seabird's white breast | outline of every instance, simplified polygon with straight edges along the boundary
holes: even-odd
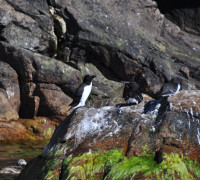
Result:
[[[83,92],[80,102],[82,106],[85,106],[85,103],[91,92],[92,87],[92,83],[91,81],[90,85],[85,86]]]
[[[92,83],[91,81],[90,85],[85,86],[83,91],[82,96],[78,105],[73,108],[74,109],[79,108],[77,107],[85,106],[85,103],[91,92],[92,87]]]
[[[175,94],[179,92],[180,88],[180,84],[179,83],[176,91]]]
[[[134,103],[138,104],[138,100],[137,100],[134,98],[128,98],[127,103],[129,104]]]

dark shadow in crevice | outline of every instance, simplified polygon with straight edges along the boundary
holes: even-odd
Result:
[[[179,26],[182,30],[190,33],[199,35],[200,33],[200,17],[199,19],[200,13],[200,1],[196,0],[184,0],[186,1],[178,0],[154,0],[157,2],[159,10],[161,11],[161,13],[165,15],[165,17],[175,24]]]

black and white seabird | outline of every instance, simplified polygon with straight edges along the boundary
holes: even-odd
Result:
[[[179,92],[181,85],[181,80],[183,80],[179,77],[176,77],[172,79],[171,82],[167,83],[165,83],[162,89],[161,95],[162,97],[166,97],[166,96],[168,97],[174,95]]]
[[[156,106],[159,106],[160,107],[162,103],[167,101],[168,97],[174,95],[179,92],[181,85],[181,80],[183,80],[179,77],[176,77],[172,79],[171,82],[165,83],[162,89],[161,94],[160,93],[161,98],[154,100],[149,101],[146,103],[145,104],[143,113],[149,113],[155,110]]]
[[[71,108],[68,111],[72,109],[75,109],[82,106],[85,106],[86,101],[88,98],[91,92],[92,88],[92,81],[94,77],[95,79],[96,75],[85,75],[83,80],[82,84],[80,84],[75,93],[75,95],[71,104],[70,103]]]
[[[115,106],[119,107],[128,106],[139,104],[143,99],[143,97],[141,93],[139,93],[138,88],[139,90],[139,85],[135,82],[124,82],[124,83],[127,88],[124,94],[124,96],[126,103],[122,104],[118,104]]]
[[[168,100],[168,97],[174,95],[179,92],[181,85],[181,80],[183,80],[179,77],[176,77],[172,79],[171,82],[164,84],[161,94],[161,98],[154,100],[149,101],[145,103],[144,108],[144,109],[143,113],[147,114],[148,113],[153,114],[157,114],[156,117],[155,123],[153,127],[152,126],[152,131],[154,132],[158,131],[165,117],[167,112],[170,108],[170,104]]]

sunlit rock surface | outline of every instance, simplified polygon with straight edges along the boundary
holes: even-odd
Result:
[[[3,121],[15,120],[18,119],[19,115],[18,116],[20,105],[20,91],[19,87],[18,76],[15,70],[9,65],[8,64],[1,61],[0,62],[0,95],[1,99],[0,108],[0,119]]]
[[[144,103],[143,102],[138,105],[127,107],[117,108],[113,106],[108,106],[96,109],[94,108],[79,108],[67,117],[55,131],[48,145],[44,149],[42,154],[30,162],[22,172],[19,177],[19,179],[23,179],[27,178],[34,179],[38,179],[42,177],[46,179],[50,173],[59,176],[60,168],[62,168],[62,173],[59,178],[63,179],[62,175],[67,169],[67,165],[63,166],[67,158],[74,158],[85,153],[98,152],[106,152],[115,149],[119,149],[124,155],[128,157],[141,155],[142,152],[145,151],[151,154],[155,152],[155,149],[162,147],[164,153],[168,153],[177,152],[200,160],[198,153],[200,149],[199,138],[199,130],[200,126],[199,121],[200,91],[181,91],[176,95],[172,96],[169,100],[171,104],[171,109],[167,114],[158,132],[152,132],[151,127],[155,124],[155,119],[151,114],[145,115],[141,112],[143,112]],[[40,167],[35,167],[37,163]],[[197,107],[195,110],[194,103]],[[187,101],[187,105],[184,105]]]

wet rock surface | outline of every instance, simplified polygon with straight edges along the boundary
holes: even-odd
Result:
[[[58,124],[59,123],[54,120],[56,119],[49,119],[45,117],[37,117],[34,119],[20,119],[13,121],[6,122],[0,121],[0,141],[3,143],[13,143],[31,141],[42,140],[46,139],[50,139],[52,135]]]
[[[55,171],[52,172],[56,174],[63,165],[63,160],[68,157],[77,157],[84,153],[101,151],[105,152],[116,148],[121,150],[127,157],[135,155],[139,157],[146,147],[147,152],[152,153],[158,148],[162,148],[164,153],[179,152],[196,158],[200,160],[198,155],[194,156],[195,152],[199,152],[199,130],[200,126],[199,121],[199,103],[200,91],[182,91],[170,98],[170,103],[172,103],[172,109],[167,114],[158,132],[154,132],[150,129],[155,122],[154,116],[149,114],[147,115],[143,114],[144,102],[138,105],[127,107],[117,108],[113,106],[108,106],[97,109],[93,108],[79,108],[67,117],[55,131],[48,145],[46,146],[41,155],[31,161],[22,172],[19,177],[19,179],[29,178],[32,179],[36,179],[40,177],[47,177],[48,171],[41,171],[33,166],[36,164],[40,164],[40,168],[46,169],[48,162],[52,162],[58,160]],[[186,106],[184,104],[188,102],[188,98],[192,103]],[[177,112],[178,107],[184,110],[181,112]],[[179,97],[183,98],[179,102],[176,101]],[[198,108],[192,105],[195,104]]]

